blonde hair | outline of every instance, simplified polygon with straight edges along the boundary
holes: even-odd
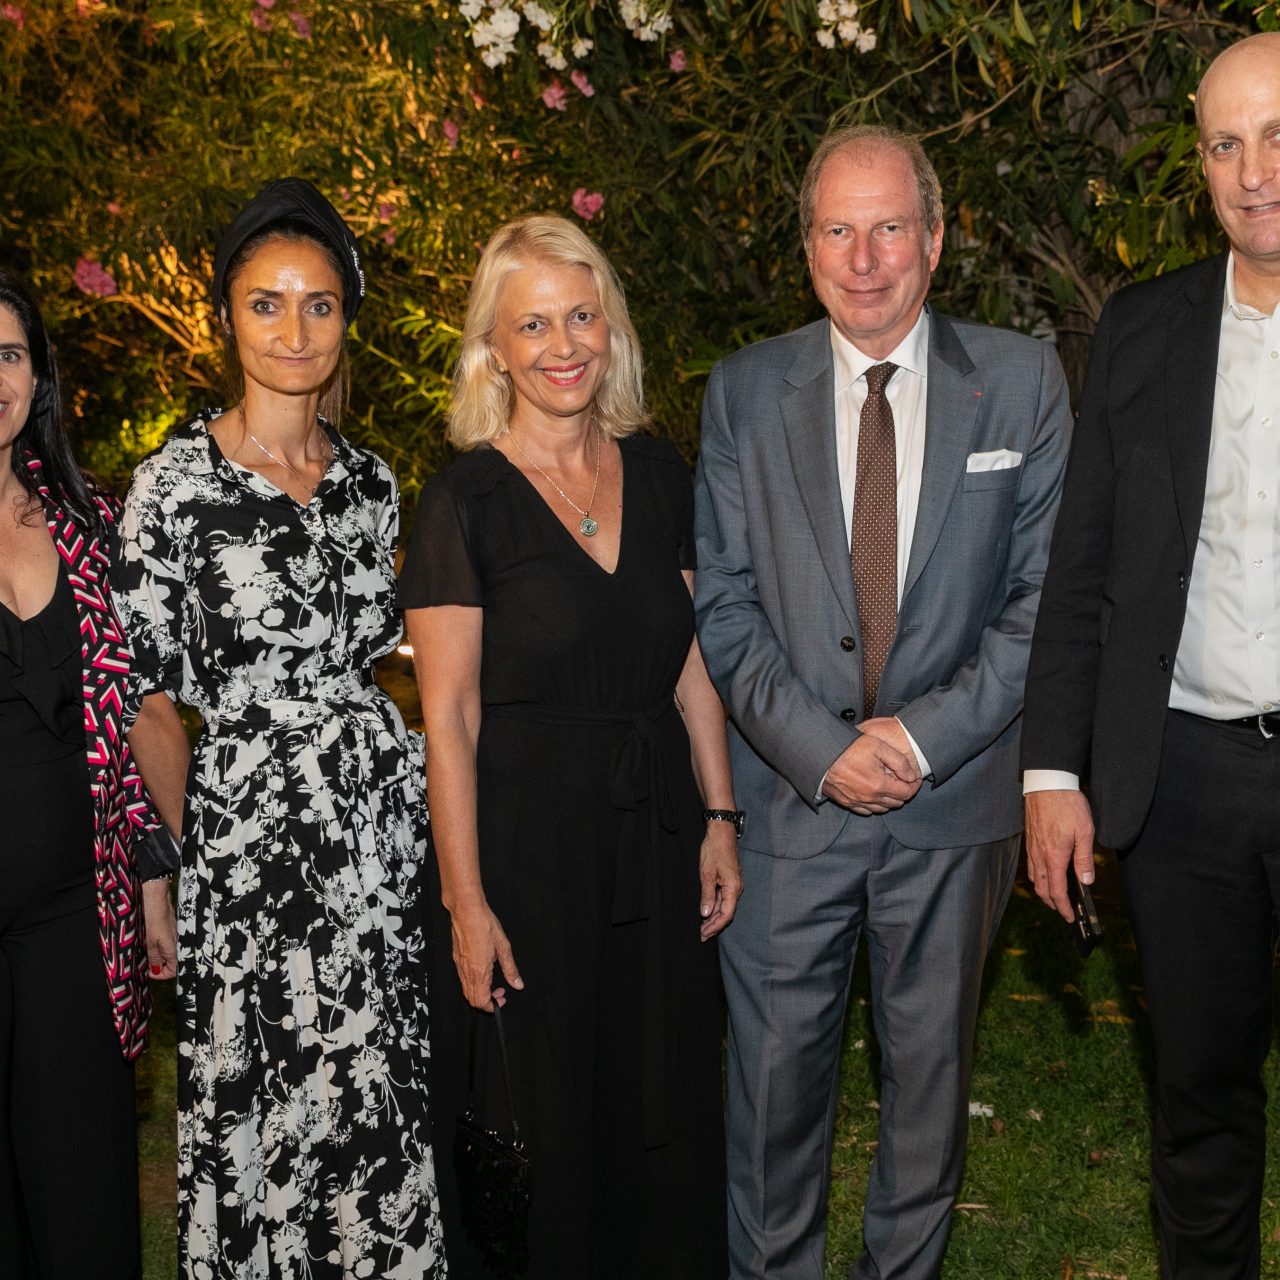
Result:
[[[629,317],[620,281],[604,254],[582,231],[561,216],[530,216],[503,225],[485,245],[473,280],[463,331],[461,352],[453,373],[453,395],[448,417],[447,440],[459,449],[470,449],[494,439],[507,429],[515,405],[511,380],[499,370],[490,348],[496,325],[498,297],[507,275],[536,263],[584,267],[590,272],[610,338],[610,361],[595,402],[595,420],[604,435],[618,439],[648,423],[643,403],[642,357],[637,336]]]

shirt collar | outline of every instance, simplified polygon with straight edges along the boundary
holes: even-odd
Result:
[[[1223,312],[1238,320],[1270,320],[1270,316],[1238,300],[1235,289],[1234,278],[1235,260],[1233,250],[1228,256]]]
[[[833,355],[835,392],[839,394],[845,391],[872,366],[885,362],[868,356],[842,335],[833,323],[828,326]],[[929,311],[927,306],[922,308],[916,322],[894,350],[884,359],[904,369],[927,378],[929,338]]]

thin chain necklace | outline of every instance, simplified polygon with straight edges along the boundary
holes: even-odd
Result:
[[[309,497],[314,497],[320,483],[323,479],[324,472],[314,485],[308,485],[305,479],[288,463],[271,452],[248,428],[246,422],[245,431],[249,438],[265,456],[288,472],[308,493]],[[322,460],[327,471],[328,460],[325,456],[328,451],[322,442]]]
[[[602,447],[600,431],[596,429],[596,446],[595,477],[591,494],[586,508],[579,507],[565,492],[523,449],[516,438],[513,430],[509,426],[508,431],[512,443],[524,460],[538,472],[556,491],[567,504],[581,516],[579,529],[584,537],[593,537],[598,530],[598,522],[590,516],[590,512],[596,498],[600,473]]]

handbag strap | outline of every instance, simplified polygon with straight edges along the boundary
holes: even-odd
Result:
[[[500,1008],[495,1001],[492,1015],[497,1035],[504,1084],[511,1122],[513,1146],[519,1147],[521,1143],[514,1102],[505,1035]],[[477,1009],[474,1013],[469,1040],[468,1092],[470,1112],[476,1113],[476,1093],[475,1082],[478,1028],[483,1012]]]

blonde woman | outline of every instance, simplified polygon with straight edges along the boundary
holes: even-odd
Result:
[[[722,712],[693,636],[692,480],[672,446],[642,433],[641,356],[616,277],[600,251],[571,223],[545,216],[507,224],[487,244],[474,280],[448,431],[465,456],[425,485],[399,590],[414,648],[428,739],[428,780],[440,883],[433,1037],[438,1147],[450,1150],[452,1121],[464,1104],[470,1029],[478,1011],[503,1003],[518,1113],[533,1165],[529,1277],[711,1278],[726,1275],[718,1004],[713,937],[731,921],[739,890],[735,815]],[[480,1276],[481,1266],[458,1227],[456,1191],[441,1168],[446,1247],[452,1276]],[[481,1121],[494,1129],[508,1124],[501,1078],[482,1026]]]

